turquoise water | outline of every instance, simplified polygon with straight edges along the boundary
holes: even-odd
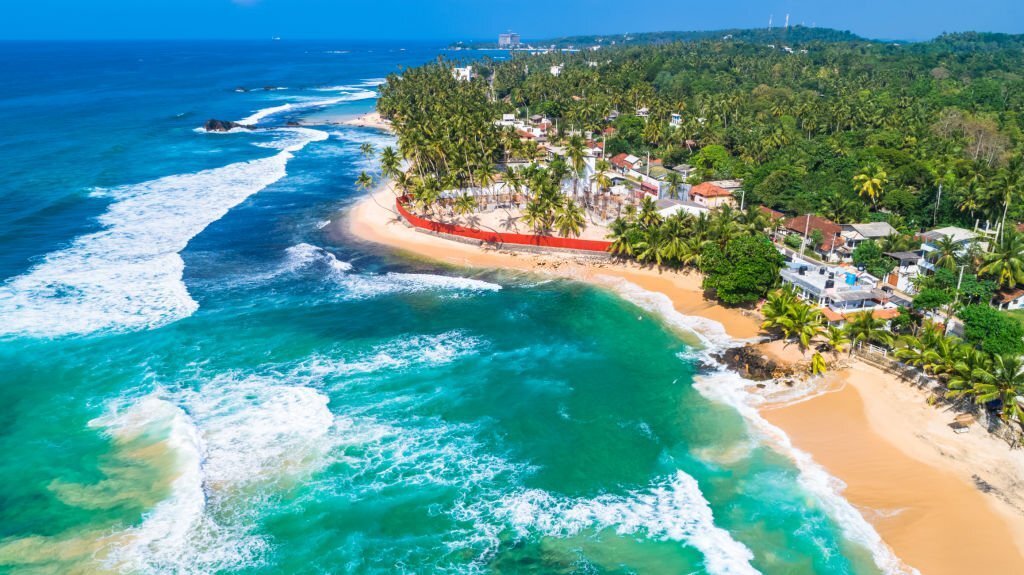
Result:
[[[359,197],[351,182],[369,163],[358,155],[360,143],[387,144],[387,135],[327,125],[288,129],[285,122],[312,114],[361,112],[371,108],[374,79],[437,55],[435,47],[309,43],[6,45],[0,49],[18,79],[0,98],[0,120],[14,135],[3,144],[0,273],[0,365],[0,449],[0,573],[695,573],[864,574],[886,571],[888,557],[862,519],[836,495],[820,470],[785,445],[746,405],[737,376],[716,369],[680,335],[688,320],[658,313],[658,299],[631,291],[629,299],[580,284],[498,272],[479,272],[405,260],[351,239],[329,236],[325,224]],[[208,117],[237,120],[258,115],[263,131],[210,135],[194,130]],[[724,343],[712,327],[700,331],[709,346]]]

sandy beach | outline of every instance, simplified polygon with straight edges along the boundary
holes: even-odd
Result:
[[[955,434],[949,426],[954,415],[927,405],[925,394],[885,372],[856,361],[852,367],[831,374],[816,388],[827,391],[802,401],[762,406],[762,415],[790,435],[795,446],[807,452],[847,486],[844,493],[903,561],[927,575],[1006,574],[1021,572],[1024,559],[1024,451],[1010,451],[1004,442],[974,425],[968,434]],[[582,256],[541,254],[486,249],[425,234],[404,225],[393,210],[394,192],[383,187],[354,206],[347,216],[334,222],[332,232],[391,247],[413,257],[426,258],[454,266],[507,269],[591,282],[627,295],[632,286],[666,296],[678,313],[718,321],[732,338],[739,340],[757,338],[759,321],[751,312],[726,308],[704,299],[698,273],[663,271]],[[794,346],[784,347],[776,343],[764,350],[777,361],[793,361],[801,356]]]

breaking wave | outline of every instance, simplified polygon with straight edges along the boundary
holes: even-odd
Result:
[[[99,218],[103,230],[76,238],[67,248],[47,255],[40,264],[0,286],[0,314],[5,317],[0,334],[51,337],[108,330],[126,331],[159,327],[191,315],[198,307],[182,282],[184,263],[179,253],[190,240],[245,199],[284,177],[289,159],[309,143],[326,139],[329,135],[317,130],[297,128],[280,130],[282,138],[273,145],[281,151],[274,156],[186,174],[168,176],[151,181],[94,192],[96,196],[112,198],[113,202]]]

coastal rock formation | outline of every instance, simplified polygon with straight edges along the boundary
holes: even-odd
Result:
[[[245,125],[230,121],[226,121],[214,119],[210,119],[205,123],[204,128],[207,132],[226,132],[236,128],[252,129],[252,126]]]
[[[715,357],[730,368],[738,372],[748,379],[759,381],[769,380],[778,376],[780,371],[777,363],[766,357],[754,346],[748,345],[727,350]]]

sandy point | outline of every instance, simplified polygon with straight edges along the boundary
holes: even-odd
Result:
[[[1006,444],[974,425],[968,434],[955,434],[949,426],[954,416],[928,405],[924,392],[877,368],[855,361],[852,367],[838,371],[815,387],[819,393],[804,401],[764,405],[762,415],[788,434],[797,448],[805,451],[847,486],[843,495],[861,511],[899,558],[925,575],[1008,575],[1024,571],[1024,450],[1010,451]],[[498,250],[436,237],[414,230],[401,221],[394,209],[395,193],[385,185],[356,204],[348,214],[332,223],[332,233],[383,245],[407,255],[461,267],[513,270],[589,282],[622,292],[623,282],[666,296],[678,312],[719,322],[733,339],[750,339],[759,335],[759,319],[751,312],[724,307],[703,298],[700,274],[657,270],[595,258]],[[768,348],[778,360],[794,361],[800,352],[779,345]]]

